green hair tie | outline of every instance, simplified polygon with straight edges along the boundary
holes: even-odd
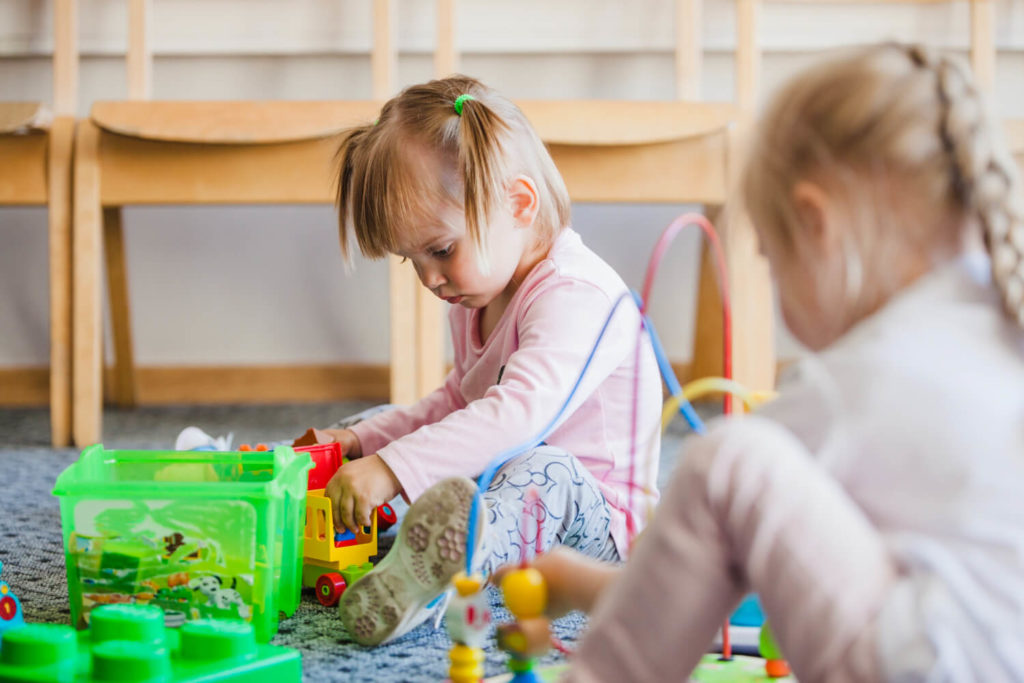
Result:
[[[473,95],[469,94],[464,94],[457,97],[454,103],[454,108],[457,115],[461,116],[463,112],[463,107],[465,102],[469,100],[474,100],[476,99]]]

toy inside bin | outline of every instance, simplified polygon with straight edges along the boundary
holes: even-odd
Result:
[[[283,446],[269,452],[222,452],[106,450],[98,444],[85,450],[77,461],[58,477],[54,492],[60,500],[72,622],[77,628],[87,627],[93,606],[121,603],[153,604],[163,609],[168,627],[201,618],[242,618],[252,622],[258,641],[267,642],[277,630],[279,614],[292,615],[298,605],[302,573],[304,510],[310,457]]]

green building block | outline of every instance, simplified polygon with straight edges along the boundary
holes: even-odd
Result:
[[[165,628],[163,611],[152,605],[110,605],[93,609],[90,630],[76,633],[69,625],[31,624],[8,630],[0,640],[0,683],[40,683],[45,682],[78,683],[184,683],[190,682],[289,683],[302,681],[301,655],[293,649],[256,643],[253,625],[240,620],[193,620],[176,629]]]
[[[341,570],[341,573],[346,582],[346,586],[351,587],[351,585],[361,578],[366,574],[373,569],[374,565],[370,562],[366,562],[360,565],[352,564]]]

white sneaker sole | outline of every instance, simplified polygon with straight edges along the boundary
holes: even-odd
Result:
[[[377,645],[401,636],[427,619],[429,612],[424,608],[448,587],[452,579],[465,565],[469,509],[477,486],[468,478],[450,478],[442,481],[429,489],[409,507],[392,549],[374,570],[345,590],[339,602],[339,613],[344,626],[354,641],[365,646]],[[477,546],[480,539],[484,516],[480,513],[478,520]]]

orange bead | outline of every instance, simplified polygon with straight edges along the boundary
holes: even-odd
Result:
[[[786,660],[778,659],[771,659],[765,661],[765,671],[767,676],[771,678],[782,678],[790,675],[790,669]]]

